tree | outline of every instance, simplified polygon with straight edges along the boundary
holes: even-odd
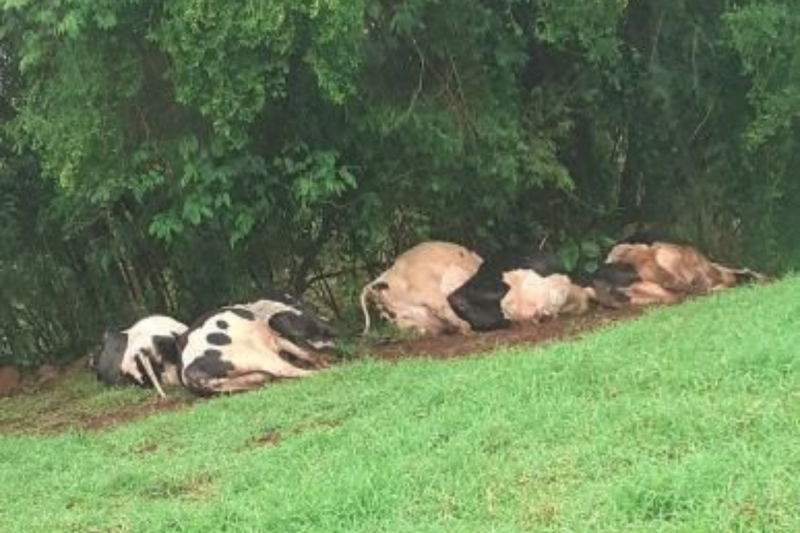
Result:
[[[691,2],[547,0],[323,0],[225,4],[208,0],[0,0],[0,110],[3,126],[0,270],[4,287],[19,287],[4,305],[0,346],[15,358],[39,358],[84,350],[104,328],[126,323],[146,312],[168,312],[185,321],[214,306],[252,296],[271,284],[304,294],[346,318],[360,282],[405,248],[424,238],[451,239],[487,252],[508,244],[535,246],[542,242],[561,252],[571,267],[590,267],[624,223],[646,219],[666,225],[719,258],[783,269],[792,261],[786,246],[797,241],[799,186],[791,177],[795,150],[797,23],[791,2]]]

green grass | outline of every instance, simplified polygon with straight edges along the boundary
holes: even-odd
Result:
[[[303,381],[285,383],[242,395],[196,403],[190,410],[161,414],[107,431],[0,437],[0,532],[383,532],[392,533],[455,532],[800,532],[800,277],[762,288],[736,290],[657,311],[580,340],[446,362],[417,361],[389,364],[366,361],[345,365]]]

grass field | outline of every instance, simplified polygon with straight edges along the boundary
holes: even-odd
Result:
[[[391,364],[366,361],[347,364],[301,382],[285,383],[242,395],[199,402],[186,409],[164,413],[105,430],[0,436],[0,532],[370,532],[405,533],[444,532],[800,532],[800,277],[761,288],[736,290],[649,313],[644,317],[574,341],[443,362],[418,360]],[[1,400],[0,418],[12,423],[22,415],[45,417],[49,407],[97,385],[82,379],[50,397]],[[77,414],[142,396],[139,391],[106,391],[77,402]]]

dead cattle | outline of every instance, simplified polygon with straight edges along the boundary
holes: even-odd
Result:
[[[140,320],[127,330],[116,332],[109,331],[104,334],[102,346],[98,356],[92,358],[91,365],[100,381],[109,386],[128,384],[155,388],[161,396],[165,396],[161,385],[179,385],[179,355],[176,338],[187,330],[187,326],[169,317],[161,315],[153,315]]]
[[[469,325],[454,313],[447,300],[448,295],[474,275],[483,260],[478,255],[464,247],[449,242],[429,241],[418,245],[401,254],[390,268],[364,287],[361,294],[361,305],[365,318],[364,334],[369,330],[370,324],[368,304],[373,302],[384,317],[395,322],[402,329],[414,329],[422,333],[438,334],[469,330]]]
[[[650,243],[622,243],[615,246],[607,256],[606,263],[595,274],[594,288],[601,303],[616,307],[625,303],[644,305],[655,303],[673,303],[688,295],[702,294],[739,285],[746,282],[764,280],[764,276],[748,269],[733,269],[714,262],[691,246],[658,241]]]
[[[517,250],[507,250],[489,257],[482,263],[476,274],[449,296],[448,301],[456,314],[471,325],[474,331],[487,331],[507,327],[514,322],[534,322],[561,314],[581,314],[589,308],[590,292],[572,283],[553,255],[537,252],[529,253]]]
[[[219,309],[197,320],[187,332],[178,339],[183,366],[182,381],[189,390],[198,395],[205,396],[217,393],[243,391],[259,387],[278,378],[296,378],[310,375],[316,367],[325,365],[305,350],[277,334],[251,310],[238,306]]]

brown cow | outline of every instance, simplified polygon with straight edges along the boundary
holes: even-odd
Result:
[[[360,299],[365,319],[364,335],[368,332],[370,325],[368,303],[373,302],[384,317],[393,321],[402,329],[414,329],[422,333],[436,334],[455,332],[469,332],[469,325],[454,313],[447,300],[447,296],[474,275],[482,261],[481,257],[466,248],[456,244],[438,241],[431,241],[419,244],[400,255],[391,267],[363,288]]]
[[[607,256],[606,263],[599,271],[603,275],[595,277],[595,289],[599,297],[601,291],[614,293],[618,300],[627,301],[634,305],[645,305],[653,303],[673,303],[688,295],[702,294],[735,286],[747,281],[757,280],[762,281],[766,277],[747,269],[734,269],[715,263],[691,246],[655,241],[650,244],[636,243],[625,243],[616,245]]]

